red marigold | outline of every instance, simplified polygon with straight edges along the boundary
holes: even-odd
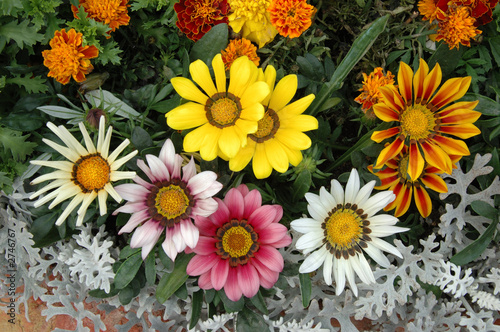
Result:
[[[97,57],[99,53],[98,49],[94,46],[82,46],[82,33],[77,33],[74,29],[70,29],[67,33],[63,28],[61,31],[56,31],[54,37],[49,43],[52,49],[43,51],[42,55],[44,58],[44,65],[50,70],[47,76],[53,77],[62,84],[67,84],[72,76],[77,82],[81,82],[85,80],[85,75],[89,73],[94,69],[89,59]]]
[[[174,4],[174,10],[176,11],[178,19],[176,23],[177,27],[190,39],[194,41],[198,40],[206,33],[210,30],[212,26],[222,23],[228,23],[227,15],[230,8],[226,0],[180,0],[179,2]]]
[[[130,19],[127,8],[129,0],[79,0],[79,4],[84,8],[89,17],[99,22],[109,25],[111,31],[115,31],[120,25],[128,25]],[[75,18],[77,18],[78,10],[76,6],[72,5],[72,10]]]
[[[293,38],[298,37],[311,26],[311,18],[314,14],[316,8],[306,3],[306,0],[272,0],[270,5],[267,10],[270,12],[270,20],[272,24],[282,36]]]
[[[498,4],[498,0],[437,0],[435,5],[445,12],[448,11],[450,6],[463,6],[468,8],[470,17],[475,19],[474,25],[477,27],[488,23],[492,21],[492,11],[497,4]]]

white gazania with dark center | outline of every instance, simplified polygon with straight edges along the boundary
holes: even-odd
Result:
[[[86,147],[82,146],[78,140],[63,126],[56,126],[49,122],[47,127],[56,134],[66,146],[63,146],[44,138],[44,142],[69,160],[67,161],[45,161],[37,160],[31,161],[32,164],[54,168],[56,171],[45,174],[33,180],[31,184],[37,184],[49,180],[53,181],[29,197],[33,199],[51,190],[56,189],[35,202],[34,206],[38,207],[52,200],[49,210],[69,198],[74,197],[56,221],[56,225],[61,225],[75,208],[79,205],[76,224],[78,226],[82,225],[85,214],[89,206],[97,196],[101,216],[107,213],[106,201],[109,193],[118,203],[123,199],[114,189],[110,182],[134,178],[137,173],[117,170],[138,153],[134,151],[117,160],[117,156],[130,144],[127,138],[109,155],[109,150],[112,132],[112,127],[109,127],[105,137],[105,118],[101,115],[99,125],[97,147],[92,141],[83,123],[78,123],[84,139]]]
[[[147,164],[140,159],[137,163],[139,167],[145,174],[149,178],[150,182],[145,181],[137,175],[134,179],[135,184],[124,184],[116,187],[117,192],[121,194],[128,202],[123,206],[114,211],[115,216],[118,212],[133,213],[126,225],[120,230],[119,234],[132,232],[139,224],[143,224],[135,230],[129,245],[133,248],[142,247],[142,256],[144,260],[165,230],[165,239],[162,245],[165,252],[172,260],[187,247],[194,248],[198,242],[199,232],[192,222],[193,216],[202,216],[207,217],[217,210],[218,203],[211,197],[222,189],[222,184],[216,181],[217,175],[211,171],[206,171],[196,174],[196,168],[193,157],[187,165],[182,167],[183,158],[176,153],[172,142],[168,139],[164,144],[158,157],[151,155],[146,155]]]
[[[384,267],[388,267],[390,263],[383,251],[402,257],[399,251],[393,246],[379,238],[408,230],[407,228],[394,226],[399,219],[387,214],[374,215],[395,199],[395,195],[390,191],[384,191],[370,197],[376,181],[370,182],[360,188],[360,180],[357,171],[353,168],[347,183],[345,193],[338,180],[331,180],[331,193],[321,186],[319,195],[308,193],[304,196],[308,202],[308,211],[311,217],[298,219],[291,222],[291,226],[295,231],[305,234],[296,241],[296,248],[302,250],[304,254],[312,253],[304,261],[299,269],[299,273],[307,273],[317,270],[322,264],[325,283],[332,285],[332,273],[336,284],[336,295],[342,294],[347,279],[353,292],[357,297],[357,288],[355,280],[356,273],[363,282],[369,284],[375,282],[372,270],[363,252],[367,253],[375,262]]]

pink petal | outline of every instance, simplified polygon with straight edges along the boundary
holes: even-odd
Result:
[[[199,237],[199,232],[198,228],[194,226],[191,220],[182,220],[180,223],[180,230],[185,243],[188,247],[193,248],[195,247],[198,241]]]
[[[248,219],[249,216],[257,209],[262,206],[262,197],[260,193],[257,189],[254,189],[244,196],[244,202],[245,206],[244,213],[244,218]]]
[[[178,252],[173,241],[172,240],[171,232],[167,231],[169,230],[167,229],[165,240],[163,241],[162,246],[163,249],[169,258],[173,261],[175,261],[176,255],[177,257]]]
[[[211,282],[211,273],[209,272],[207,272],[203,274],[198,278],[198,286],[202,289],[209,290],[207,289],[212,289],[214,288]]]
[[[157,180],[151,171],[151,170],[145,163],[142,159],[140,159],[137,161],[137,165],[145,174],[152,182],[156,182]]]
[[[237,301],[241,298],[242,294],[241,288],[240,287],[238,283],[237,270],[236,268],[230,268],[228,273],[228,277],[227,278],[226,283],[224,286],[224,290],[228,298],[232,301]]]
[[[112,214],[115,215],[119,213],[129,213],[129,214],[142,211],[148,208],[148,206],[142,201],[138,202],[129,202],[115,210]]]
[[[253,265],[259,274],[260,275],[261,285],[263,280],[273,284],[277,281],[279,276],[279,272],[276,272],[271,270],[261,263],[260,261],[254,259],[249,263]]]
[[[168,229],[172,234],[172,240],[176,248],[177,252],[181,252],[182,251],[186,248],[186,244],[183,237],[181,231],[180,226],[178,223],[174,224],[173,228]]]
[[[236,189],[241,193],[244,198],[249,192],[249,191],[248,187],[244,184],[240,184]]]
[[[209,219],[212,221],[215,226],[219,227],[226,223],[230,221],[230,212],[227,206],[223,201],[218,198],[214,198],[218,203],[218,209],[211,215]]]
[[[148,211],[144,210],[133,214],[132,215],[128,221],[120,230],[118,234],[127,233],[129,233],[142,222],[150,218],[151,218]]]
[[[211,198],[208,198],[204,199],[196,200],[195,205],[192,210],[192,215],[198,215],[202,216],[207,217],[214,213],[218,208],[218,202]]]
[[[257,209],[252,213],[248,219],[249,225],[250,223],[259,234],[262,231],[272,223],[276,217],[278,210],[275,205],[264,205]]]
[[[142,254],[142,258],[145,259],[149,253],[149,251],[153,248],[164,229],[164,227],[160,226],[159,223],[150,221],[135,230],[130,243],[130,248],[136,248],[143,247]]]
[[[154,187],[154,185],[144,180],[138,176],[136,174],[136,177],[132,180],[135,182],[140,185],[144,187],[149,191]]]
[[[166,166],[158,157],[148,154],[147,156],[146,154],[146,159],[153,175],[158,181],[163,181],[170,180],[170,175],[169,171]]]
[[[122,198],[128,201],[134,202],[145,201],[150,191],[140,185],[132,183],[127,183],[129,184],[124,184],[116,186],[114,188]]]
[[[218,255],[214,253],[207,255],[196,255],[192,258],[188,264],[186,269],[186,273],[191,276],[196,276],[201,275],[210,270],[220,259]]]
[[[167,139],[164,143],[159,154],[159,158],[162,162],[168,169],[169,173],[171,173],[170,171],[174,169],[175,163],[175,158],[176,154],[174,146],[171,140]]]
[[[233,188],[228,191],[228,192],[225,197],[224,202],[227,206],[229,210],[229,219],[235,219],[240,220],[243,218],[244,208],[244,200],[242,195],[240,191],[239,191],[234,188]]]
[[[238,267],[238,283],[243,293],[246,297],[250,298],[256,295],[259,289],[260,283],[258,274],[254,266],[250,264],[246,264]]]
[[[215,238],[211,237],[200,236],[200,237],[196,246],[193,250],[196,254],[205,255],[207,255],[216,251],[215,243],[218,241]]]
[[[286,234],[288,230],[287,229],[284,225],[276,223],[272,223],[267,227],[259,232],[259,242],[263,243],[264,244],[270,244],[278,241],[282,239]]]
[[[195,224],[199,231],[200,235],[200,236],[204,236],[211,237],[215,236],[217,231],[218,227],[214,225],[214,223],[209,218],[201,216],[194,216]]]
[[[275,248],[282,248],[290,245],[292,241],[292,238],[287,234],[280,240],[273,243],[268,244]]]
[[[261,245],[254,258],[255,259],[259,260],[262,264],[266,266],[273,271],[280,272],[283,270],[284,265],[284,261],[282,255],[278,251],[278,250],[268,245]]]
[[[282,219],[283,215],[283,210],[282,206],[278,205],[272,205],[275,206],[277,209],[277,213],[275,219],[272,221],[275,223],[277,223]]]
[[[190,162],[186,165],[182,167],[182,175],[183,173],[182,180],[183,182],[188,183],[188,182],[196,173],[196,169],[194,159],[192,156]]]
[[[229,269],[229,265],[228,260],[219,260],[217,264],[215,264],[211,271],[211,278],[214,290],[220,290],[225,285],[228,275]]]
[[[188,181],[187,186],[189,188],[191,195],[196,195],[203,192],[211,187],[217,179],[217,174],[211,171],[205,171],[200,173],[199,173],[194,176]]]

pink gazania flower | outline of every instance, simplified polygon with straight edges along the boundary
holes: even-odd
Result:
[[[126,225],[120,229],[119,234],[129,233],[141,224],[134,232],[130,244],[132,248],[142,247],[142,258],[145,259],[165,229],[165,239],[162,245],[165,253],[174,261],[178,252],[182,252],[187,247],[194,248],[198,242],[199,232],[191,221],[196,216],[207,217],[217,210],[218,204],[212,197],[222,189],[222,184],[216,181],[218,175],[211,171],[204,171],[197,174],[193,157],[187,165],[181,167],[183,159],[180,155],[176,154],[173,144],[168,138],[162,148],[158,157],[151,155],[146,155],[147,164],[142,160],[137,161],[138,167],[144,172],[151,182],[147,182],[138,176],[133,179],[135,183],[119,185],[115,189],[128,203],[114,211],[113,215],[120,213],[131,213],[132,215]]]
[[[262,205],[262,197],[257,189],[250,191],[245,184],[238,187],[230,189],[226,195],[224,201],[216,198],[219,206],[217,211],[209,217],[195,216],[195,223],[200,231],[200,236],[197,246],[193,249],[196,254],[187,265],[187,274],[193,276],[199,276],[198,284],[200,288],[219,290],[223,288],[228,298],[233,301],[238,301],[242,295],[250,298],[256,295],[260,286],[269,289],[275,284],[284,266],[283,258],[277,249],[291,244],[291,238],[287,233],[287,228],[279,222],[283,214],[283,208],[278,205]]]

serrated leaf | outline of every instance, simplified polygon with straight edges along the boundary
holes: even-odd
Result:
[[[162,304],[166,301],[184,284],[188,277],[186,270],[188,264],[194,254],[185,254],[177,257],[174,268],[173,272],[168,274],[164,274],[157,287],[156,292],[156,297],[158,301]]]
[[[26,156],[32,153],[34,148],[38,145],[33,142],[26,142],[26,139],[30,136],[28,135],[22,136],[21,132],[2,127],[0,127],[0,143],[6,150],[10,150],[13,158],[18,161],[24,161],[26,158]]]
[[[125,260],[118,269],[115,276],[114,284],[117,289],[124,289],[135,277],[138,271],[142,264],[142,259],[140,250]]]
[[[8,78],[4,81],[8,84],[15,84],[19,86],[24,88],[28,93],[40,93],[48,91],[48,87],[46,84],[46,79],[39,76],[31,77],[31,73],[24,76],[25,77],[17,76],[12,78]]]
[[[23,9],[23,6],[21,0],[3,0],[1,1],[0,2],[0,13],[1,15],[10,16],[17,16],[18,12],[19,11]]]
[[[26,46],[31,46],[38,42],[42,41],[45,35],[37,33],[37,30],[33,26],[29,27],[29,20],[25,20],[20,23],[16,20],[14,20],[0,27],[0,36],[3,36],[7,38],[7,40],[14,40],[19,48],[22,49]]]

